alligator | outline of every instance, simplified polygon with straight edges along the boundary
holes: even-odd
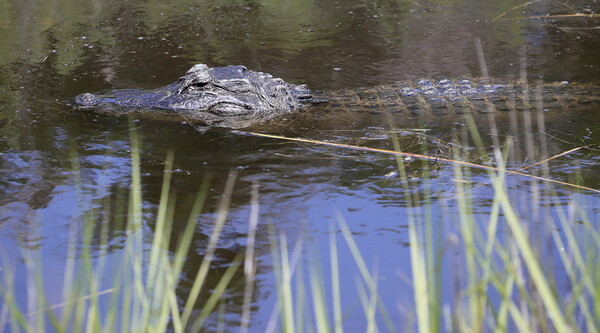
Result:
[[[544,108],[562,108],[566,106],[581,103],[600,102],[600,87],[565,82],[545,83],[538,85],[520,82],[492,84],[482,79],[469,80],[465,79],[432,81],[423,79],[412,82],[402,82],[366,88],[329,91],[310,91],[306,85],[288,83],[267,73],[249,70],[243,66],[211,67],[204,64],[196,64],[176,82],[160,88],[146,90],[132,89],[114,90],[104,94],[85,93],[75,97],[74,103],[77,108],[94,110],[101,113],[116,115],[141,114],[151,117],[186,121],[208,127],[220,127],[241,128],[314,105],[330,110],[362,110],[372,112],[389,112],[413,115],[425,113],[446,114],[483,113],[533,108],[542,101]]]

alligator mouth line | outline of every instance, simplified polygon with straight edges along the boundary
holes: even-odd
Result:
[[[238,103],[230,101],[217,101],[208,106],[207,111],[214,114],[219,115],[233,116],[240,115],[248,115],[253,113],[253,108],[251,105],[244,103]]]

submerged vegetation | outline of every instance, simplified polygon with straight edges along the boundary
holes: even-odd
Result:
[[[286,332],[363,330],[368,332],[416,330],[422,332],[455,331],[538,331],[542,332],[597,331],[600,327],[600,234],[597,221],[590,219],[587,197],[576,189],[569,195],[558,194],[553,183],[543,181],[546,176],[532,178],[529,189],[516,191],[509,185],[511,177],[523,177],[508,173],[504,168],[512,145],[507,141],[503,151],[493,151],[495,167],[487,167],[487,183],[468,164],[454,163],[455,193],[441,224],[431,211],[432,189],[428,175],[431,161],[423,160],[420,189],[409,188],[409,171],[405,159],[396,154],[399,182],[408,211],[407,217],[410,248],[411,276],[398,276],[398,297],[407,293],[399,290],[407,289],[413,297],[394,308],[380,294],[377,264],[366,259],[340,212],[330,226],[328,258],[321,258],[313,241],[300,237],[291,242],[283,231],[269,227],[272,274],[276,282],[277,299],[272,308],[269,322],[260,324],[261,330]],[[173,153],[166,158],[160,202],[155,221],[145,221],[142,200],[138,139],[132,129],[132,163],[131,186],[127,201],[112,202],[107,198],[93,209],[82,212],[83,230],[73,228],[63,274],[50,277],[44,273],[42,261],[35,248],[22,250],[25,271],[17,271],[7,258],[2,258],[0,285],[0,328],[4,331],[71,331],[94,332],[135,331],[154,332],[225,331],[235,327],[243,332],[257,330],[254,324],[258,256],[254,249],[260,209],[259,184],[254,184],[251,193],[249,224],[245,247],[221,272],[216,282],[209,275],[227,217],[236,177],[235,170],[230,173],[214,217],[210,238],[188,287],[182,288],[182,269],[194,244],[192,240],[211,180],[207,177],[199,190],[184,232],[176,237],[172,235],[171,222],[177,206],[176,193],[171,187]],[[475,199],[481,187],[490,187],[494,195],[488,214],[477,214]],[[115,223],[124,223],[121,251],[106,251],[111,241],[108,230]],[[243,300],[235,311],[226,310],[229,302],[228,288],[242,280]],[[355,274],[350,274],[340,257],[342,247],[352,255]],[[358,301],[350,303],[344,286],[347,279],[354,280]],[[19,299],[14,289],[23,285],[27,290],[25,299]],[[62,294],[58,303],[49,302],[49,294]],[[470,136],[477,142],[479,134],[473,127]],[[80,168],[75,157],[72,170],[77,174]],[[402,151],[399,141],[394,138],[394,149]],[[482,160],[490,161],[481,144]],[[461,160],[461,150],[455,149],[455,160]],[[126,222],[109,218],[126,215]],[[51,289],[59,280],[60,290]],[[112,214],[112,209],[126,214]],[[99,216],[103,225],[96,226]]]

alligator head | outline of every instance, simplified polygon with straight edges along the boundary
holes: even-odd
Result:
[[[203,64],[197,64],[190,69],[175,83],[159,88],[147,90],[125,89],[98,95],[87,93],[77,96],[74,101],[79,108],[95,108],[104,113],[125,114],[129,113],[166,115],[165,109],[191,122],[202,122],[209,126],[241,127],[285,113],[302,106],[312,100],[311,93],[304,85],[297,85],[288,83],[267,73],[252,71],[243,66],[209,67]]]

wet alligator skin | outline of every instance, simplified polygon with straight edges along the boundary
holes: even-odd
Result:
[[[136,114],[158,119],[182,120],[210,127],[221,127],[240,128],[277,117],[299,109],[309,109],[346,112],[401,113],[409,115],[429,114],[436,115],[455,115],[469,113],[484,113],[537,108],[550,109],[564,109],[578,104],[600,102],[600,87],[565,82],[555,83],[542,83],[496,82],[492,84],[482,80],[447,80],[431,81],[422,79],[411,82],[402,82],[359,89],[345,89],[333,91],[311,91],[304,85],[297,85],[286,82],[267,73],[252,71],[242,66],[212,67],[199,64],[192,67],[175,83],[159,88],[148,90],[124,89],[98,95],[86,93],[75,97],[75,106],[84,109],[92,109],[101,113],[116,115]]]
[[[419,80],[414,82],[400,82],[392,84],[359,89],[350,89],[316,93],[316,98],[326,101],[327,109],[336,110],[358,110],[375,113],[390,112],[416,115],[423,114],[441,115],[475,113],[483,113],[533,109],[539,106],[546,110],[566,109],[579,104],[600,103],[600,87],[562,82],[558,83],[523,84],[519,83],[484,84],[474,80],[459,80],[463,85],[470,86],[469,90],[463,89],[456,89],[456,85],[449,80],[443,80],[435,82],[424,80]]]

